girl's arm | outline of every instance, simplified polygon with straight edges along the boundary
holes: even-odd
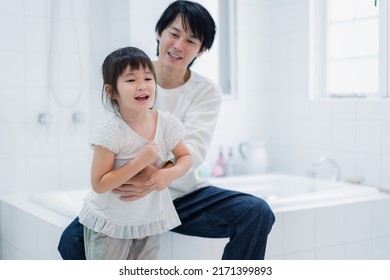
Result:
[[[173,155],[175,156],[176,164],[170,167],[166,167],[156,171],[151,177],[148,183],[147,181],[145,185],[155,190],[161,190],[171,185],[172,181],[184,175],[188,172],[192,165],[192,157],[189,150],[186,146],[183,141],[180,141],[172,151]]]
[[[91,182],[93,190],[97,193],[104,193],[122,185],[154,161],[157,155],[157,150],[156,145],[152,142],[151,142],[144,145],[137,154],[137,156],[118,169],[113,169],[112,170],[115,158],[115,153],[101,146],[94,146],[94,151],[91,174]]]

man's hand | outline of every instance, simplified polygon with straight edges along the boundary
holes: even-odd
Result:
[[[146,186],[146,182],[148,182],[153,174],[160,169],[153,165],[148,165],[150,166],[145,167],[142,171],[128,181],[123,185],[119,187],[112,190],[115,194],[120,194],[120,199],[124,201],[133,201],[137,199],[145,196],[155,189],[151,187]]]
[[[163,190],[169,186],[171,185],[172,181],[171,177],[169,174],[169,169],[163,169],[165,168],[158,170],[151,176],[150,180],[146,182],[146,185],[154,190],[159,191]]]

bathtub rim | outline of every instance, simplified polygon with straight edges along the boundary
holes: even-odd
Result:
[[[291,203],[290,198],[280,198],[276,201],[266,201],[275,213],[279,213],[291,211],[303,210],[307,209],[341,205],[373,200],[378,199],[388,198],[389,194],[381,191],[380,188],[372,186],[359,184],[355,184],[339,181],[334,181],[319,179],[314,179],[318,184],[328,184],[330,183],[336,185],[331,187],[335,190],[339,187],[345,190],[351,191],[352,190],[358,190],[353,196],[345,197],[341,195],[329,195],[325,201],[321,198],[310,201],[305,201],[304,205],[300,205],[295,202]],[[252,175],[246,175],[231,177],[237,182],[243,179],[249,181],[259,177],[265,178],[267,179],[280,178],[284,180],[295,180],[303,182],[309,181],[313,179],[303,176],[274,173],[266,173],[268,174]],[[217,178],[213,178],[210,182],[215,182],[215,186],[221,185],[229,179],[229,177],[221,177]],[[289,203],[287,206],[279,205],[287,202]],[[297,197],[301,195],[294,195],[293,199],[299,198]],[[245,188],[239,190],[245,192]],[[314,197],[309,197],[309,200]],[[303,200],[307,200],[304,197]],[[332,198],[334,200],[328,200]]]
[[[44,221],[52,224],[59,227],[64,228],[73,220],[69,217],[52,209],[49,208],[31,201],[31,196],[35,193],[28,193],[14,192],[16,193],[11,193],[0,196],[0,209],[2,210],[8,207],[14,207],[21,211],[25,212],[38,218]],[[6,214],[1,211],[1,215]]]
[[[362,188],[366,191],[364,196],[348,197],[347,198],[339,197],[337,199],[322,201],[323,199],[312,201],[307,201],[302,206],[298,203],[291,203],[287,205],[280,205],[279,201],[283,200],[282,198],[274,202],[272,201],[266,201],[275,213],[305,209],[353,203],[363,201],[367,201],[383,197],[384,198],[389,196],[380,192],[377,188],[364,185],[354,185],[341,182],[337,182],[337,184],[341,184],[350,188]],[[69,210],[58,209],[55,202],[52,203],[44,202],[45,199],[39,199],[40,195],[55,195],[72,192],[79,192],[85,194],[90,190],[85,188],[82,189],[78,188],[76,189],[45,191],[35,192],[25,196],[29,203],[35,204],[40,207],[54,212],[57,214],[67,218],[74,218],[78,215],[78,211],[74,208],[68,211]],[[249,176],[247,175],[231,177],[214,178],[209,181],[211,185],[214,185],[219,187],[227,180],[239,181],[240,180],[252,180],[260,177],[263,178],[280,178],[284,179],[307,180],[305,177],[299,176],[271,173],[273,174],[265,174]],[[289,200],[288,198],[284,199],[284,203]],[[245,189],[238,190],[245,192]],[[321,180],[319,181],[329,182],[325,180]],[[81,209],[81,205],[77,208]],[[38,199],[31,199],[34,197]],[[42,202],[46,205],[42,205]]]

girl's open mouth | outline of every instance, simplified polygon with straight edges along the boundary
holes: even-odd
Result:
[[[149,95],[144,94],[136,97],[134,98],[139,101],[145,100],[148,100],[149,96]]]

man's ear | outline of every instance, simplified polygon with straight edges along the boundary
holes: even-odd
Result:
[[[204,47],[198,52],[197,57],[198,58],[204,54],[205,52],[205,48]]]

